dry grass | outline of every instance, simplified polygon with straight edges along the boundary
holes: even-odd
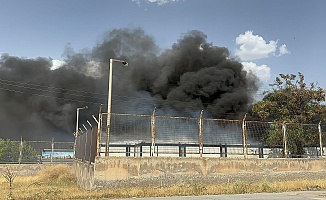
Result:
[[[74,183],[75,181],[74,175],[72,174],[71,169],[69,166],[65,165],[62,165],[58,164],[60,165],[55,165],[45,169],[39,172],[38,177],[37,175],[38,181],[43,182],[53,183],[61,185],[70,185]]]
[[[17,176],[13,184],[13,199],[31,200],[36,199],[40,200],[45,199],[90,199],[113,198],[149,197],[177,196],[198,195],[221,194],[255,193],[266,192],[276,192],[302,190],[315,190],[326,189],[326,180],[303,180],[283,182],[269,182],[266,180],[256,183],[248,183],[241,181],[227,184],[204,186],[195,184],[191,185],[180,184],[169,188],[142,188],[124,189],[112,190],[108,189],[89,191],[80,188],[76,185],[70,168],[64,165],[56,165],[40,172],[38,176],[30,177],[23,177]],[[8,199],[9,191],[9,185],[1,175],[0,180],[0,199]]]

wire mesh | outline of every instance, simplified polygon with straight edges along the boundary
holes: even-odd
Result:
[[[283,148],[282,142],[283,140],[281,135],[280,137],[280,141],[276,143],[271,142],[268,138],[269,134],[276,132],[280,134],[281,134],[282,128],[282,127],[275,123],[268,122],[252,121],[245,121],[245,129],[247,149],[246,152],[249,157],[252,156],[259,156],[259,158],[270,157],[283,157]]]
[[[268,133],[268,131],[274,128],[274,126],[273,128],[274,123],[267,122],[253,121],[246,121],[246,129],[247,139],[247,143],[251,145],[265,145],[265,138]]]
[[[203,150],[203,154],[207,156],[207,154],[211,155],[218,154],[214,156],[226,157],[226,151],[229,156],[234,155],[243,155],[242,140],[242,121],[236,120],[211,119],[203,119],[203,142],[204,146]]]
[[[318,125],[314,124],[296,124],[292,123],[290,124],[286,124],[286,132],[287,152],[287,156],[292,157],[316,157],[321,154],[320,153],[320,145]]]
[[[155,123],[156,129],[156,137],[155,139],[157,143],[172,143],[176,144],[181,143],[198,143],[198,119],[194,118],[174,117],[157,116],[155,119],[156,119]]]
[[[310,158],[321,157],[325,155],[326,139],[326,124],[285,124],[255,121],[247,121],[243,124],[243,120],[206,119],[202,118],[203,144],[203,157],[243,157],[245,152],[248,157],[258,157],[262,158],[269,157],[275,158],[282,157],[294,158],[299,157]],[[200,129],[199,122],[200,118],[157,116],[155,118],[155,140],[152,140],[152,120],[150,115],[118,114],[111,114],[110,151],[114,156],[159,156],[182,157],[200,157],[199,150],[200,137],[199,134]],[[0,155],[0,163],[28,163],[51,162],[68,162],[72,159],[74,142],[62,141],[57,141],[53,140],[49,141],[2,141],[1,145],[2,152],[7,151],[6,156]],[[76,141],[76,157],[87,162],[96,155],[97,129],[90,134],[85,132]],[[104,125],[101,135],[102,149],[104,153],[106,134]],[[153,141],[155,141],[154,152],[151,147]],[[245,134],[245,146],[243,143],[243,134]],[[102,125],[107,123],[104,116]]]
[[[49,141],[27,141],[23,140],[19,141],[14,141],[6,140],[0,143],[0,147],[1,151],[0,156],[0,163],[32,163],[55,162],[71,162],[73,157],[73,148],[74,142],[62,141],[55,141],[54,139]]]
[[[148,115],[142,115],[120,114],[116,114],[112,113],[111,115],[110,134],[110,143],[114,143],[133,144],[144,142],[150,142],[150,116]],[[104,138],[106,139],[106,134],[104,134]],[[106,133],[106,130],[103,132]]]
[[[242,143],[242,122],[238,120],[229,120],[209,119],[204,119],[203,122],[203,140],[204,144],[237,144],[241,145]]]
[[[309,125],[296,125],[303,130],[299,133],[293,124],[286,124],[256,121],[231,120],[221,119],[195,118],[168,116],[155,116],[155,111],[152,115],[130,114],[123,114],[111,113],[109,146],[110,144],[109,154],[116,156],[176,156],[183,157],[187,156],[226,157],[243,157],[243,156],[264,158],[265,157],[274,157],[272,158],[285,157],[288,153],[292,158],[298,155],[308,157],[318,157],[323,155],[326,138],[326,131],[319,133],[318,124]],[[106,128],[106,113],[102,113],[101,144],[101,152],[105,152],[105,143],[107,139]],[[304,152],[294,152],[294,145],[300,147],[298,141],[302,141]],[[326,130],[325,125],[321,125],[321,130]]]
[[[97,127],[92,127],[92,129],[88,131],[81,135],[77,136],[76,141],[75,154],[75,158],[85,162],[94,162],[97,154]]]

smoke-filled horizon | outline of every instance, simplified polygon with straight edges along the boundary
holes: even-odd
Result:
[[[147,35],[142,29],[116,29],[107,33],[102,42],[98,44],[91,50],[76,54],[73,49],[68,45],[63,53],[65,63],[61,68],[53,69],[51,58],[26,59],[3,54],[0,61],[0,138],[18,139],[22,136],[26,139],[49,139],[53,137],[65,140],[73,137],[76,120],[76,108],[88,105],[88,109],[80,111],[80,122],[86,125],[86,120],[93,121],[91,115],[97,116],[100,104],[103,104],[103,112],[106,112],[108,81],[109,59],[113,58],[126,60],[130,63],[127,68],[116,62],[113,65],[113,89],[112,112],[121,113],[129,113],[150,114],[156,106],[159,113],[166,115],[199,116],[200,110],[204,110],[206,115],[217,118],[236,118],[243,115],[247,110],[253,99],[253,95],[257,90],[258,79],[252,74],[245,71],[241,63],[231,57],[227,48],[215,46],[206,41],[206,35],[199,31],[191,31],[180,38],[171,48],[162,51],[151,36]]]

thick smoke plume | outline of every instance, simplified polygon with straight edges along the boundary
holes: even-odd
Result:
[[[21,135],[26,139],[48,139],[52,137],[73,138],[76,118],[76,108],[87,105],[89,108],[80,112],[80,121],[92,120],[91,115],[97,116],[99,105],[103,103],[103,112],[106,112],[109,62],[110,58],[122,59],[129,62],[129,67],[125,68],[119,63],[114,63],[113,92],[112,112],[150,114],[155,106],[164,115],[198,116],[203,108],[207,116],[219,118],[235,118],[244,114],[252,100],[252,96],[257,89],[257,79],[254,75],[244,71],[242,64],[231,58],[229,52],[226,48],[214,46],[206,41],[206,35],[199,31],[192,31],[184,35],[169,49],[161,51],[152,37],[146,35],[142,29],[117,29],[107,33],[103,41],[92,49],[78,54],[68,45],[63,54],[66,64],[60,68],[52,69],[52,58],[25,59],[3,54],[0,61],[0,134],[1,138],[19,139]]]

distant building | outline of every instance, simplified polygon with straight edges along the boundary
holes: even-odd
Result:
[[[72,149],[43,149],[42,153],[42,157],[43,159],[47,159],[51,158],[52,155],[52,158],[59,159],[69,159],[73,158],[74,152],[74,150]]]

